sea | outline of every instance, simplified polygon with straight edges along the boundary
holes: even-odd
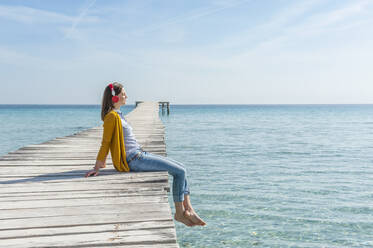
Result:
[[[170,114],[160,111],[160,117],[166,128],[166,137],[167,156],[179,161],[185,165],[190,186],[192,204],[197,213],[208,223],[206,227],[188,227],[175,222],[178,242],[180,247],[360,247],[373,247],[373,105],[175,105],[171,103]],[[35,144],[101,125],[99,105],[0,105],[0,156],[30,144]],[[122,111],[128,113],[135,107],[130,105],[122,107]],[[174,212],[171,192],[168,200]]]

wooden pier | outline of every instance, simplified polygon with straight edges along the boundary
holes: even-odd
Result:
[[[100,170],[100,176],[85,178],[85,173],[94,166],[96,156],[100,146],[102,134],[102,125],[73,135],[58,138],[36,145],[29,145],[0,157],[0,247],[127,247],[131,248],[146,247],[153,248],[160,247],[164,248],[179,247],[176,241],[176,233],[167,194],[169,189],[167,172],[120,173],[114,170],[109,154],[107,161],[107,167]],[[166,151],[164,139],[164,127],[158,115],[159,107],[158,103],[143,102],[125,117],[133,127],[136,138],[146,151],[158,154],[165,155]]]
[[[166,101],[162,101],[158,102],[160,109],[161,107],[162,115],[166,114],[165,113],[165,108],[167,111],[167,115],[169,115],[170,111],[170,103],[168,101],[164,102]],[[137,101],[136,100],[135,105],[137,108],[138,104],[143,103],[143,101]]]

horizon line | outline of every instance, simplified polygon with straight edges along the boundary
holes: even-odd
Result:
[[[174,103],[172,104],[170,101],[170,105],[225,105],[255,105],[373,105],[373,103]],[[17,104],[11,103],[0,103],[0,105],[54,105],[59,106],[63,105],[68,106],[99,106],[102,104],[75,104],[55,103],[29,103],[25,104],[15,103]],[[122,105],[125,106],[135,106],[135,103],[131,104]],[[152,102],[154,101],[149,101]]]

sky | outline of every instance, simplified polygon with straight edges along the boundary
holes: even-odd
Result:
[[[0,104],[100,104],[103,91],[109,82],[122,82],[129,97],[127,103],[132,104],[136,101],[168,101],[172,104],[350,104],[373,103],[373,0],[271,0],[192,0],[178,1],[160,0],[156,1],[146,0],[121,1],[105,0],[29,0],[25,1],[11,0],[0,0]]]

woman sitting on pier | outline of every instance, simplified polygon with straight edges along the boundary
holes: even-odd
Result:
[[[175,220],[183,223],[188,226],[193,226],[197,225],[204,226],[206,224],[196,213],[192,207],[189,194],[189,187],[186,176],[186,171],[184,167],[181,163],[166,157],[153,154],[142,150],[141,146],[137,142],[132,132],[132,128],[128,123],[119,108],[126,103],[127,96],[122,84],[114,83],[108,85],[104,91],[101,109],[101,118],[104,122],[103,136],[101,146],[97,156],[96,163],[93,170],[88,171],[85,176],[97,176],[100,168],[106,168],[106,157],[110,148],[113,164],[116,170],[122,172],[126,172],[133,171],[137,172],[144,171],[166,171],[173,176],[173,185],[172,190],[175,207],[176,212],[174,216]]]

